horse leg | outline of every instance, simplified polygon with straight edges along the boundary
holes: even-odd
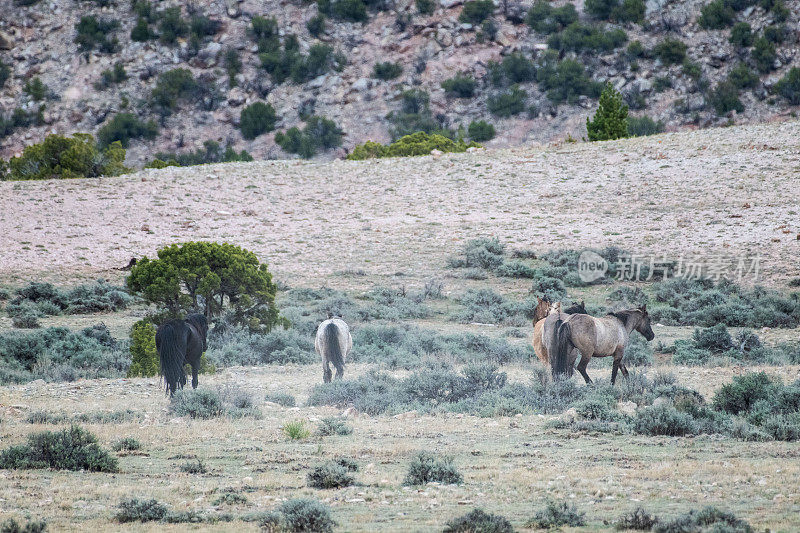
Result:
[[[324,383],[330,383],[332,378],[332,372],[329,365],[329,361],[325,357],[323,360],[323,377]]]
[[[592,357],[592,353],[588,352],[585,355],[582,351],[581,355],[581,359],[576,367],[585,380],[586,384],[592,383],[592,381],[586,372],[586,368],[588,364]]]
[[[626,378],[628,374],[627,370],[622,363],[622,359],[624,354],[624,349],[617,349],[612,357],[614,357],[612,373],[611,381],[612,387],[615,383],[616,377],[618,370],[622,370],[623,374]]]
[[[199,361],[196,363],[191,364],[192,370],[192,389],[196,389],[198,385],[198,373]]]
[[[341,379],[343,378],[344,368],[340,369],[337,369],[335,376],[336,379]]]

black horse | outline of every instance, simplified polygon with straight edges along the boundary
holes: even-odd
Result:
[[[198,371],[202,355],[207,347],[207,338],[208,323],[206,317],[201,314],[190,314],[185,320],[177,319],[170,320],[159,327],[156,333],[156,346],[160,360],[160,373],[164,378],[166,386],[166,392],[173,396],[177,388],[183,388],[188,380],[183,366],[188,363],[192,368],[192,387],[196,390],[198,383]]]

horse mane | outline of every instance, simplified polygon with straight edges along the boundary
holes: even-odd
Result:
[[[614,312],[609,312],[607,316],[613,316],[619,319],[623,324],[627,326],[628,320],[634,315],[641,312],[636,309],[628,309],[626,310],[622,310]]]
[[[585,304],[582,300],[580,303],[573,302],[571,306],[567,308],[564,312],[567,314],[587,314]]]
[[[208,326],[208,322],[206,318],[203,314],[195,313],[187,316],[185,321],[193,326],[204,336],[207,334]]]

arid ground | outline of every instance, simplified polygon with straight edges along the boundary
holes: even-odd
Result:
[[[107,179],[0,183],[0,285],[11,287],[42,278],[64,286],[101,277],[121,283],[128,259],[153,254],[162,245],[189,240],[228,241],[256,252],[285,287],[335,287],[356,294],[374,285],[417,287],[431,277],[442,279],[447,294],[458,294],[473,283],[454,276],[444,263],[471,237],[494,236],[514,247],[541,249],[617,245],[641,254],[707,257],[716,254],[760,254],[762,283],[786,291],[787,280],[800,277],[800,121],[663,135],[603,143],[541,146],[467,154],[324,164],[276,161],[153,170]],[[252,392],[264,418],[197,420],[174,417],[157,378],[89,380],[66,383],[35,382],[0,387],[0,449],[23,441],[28,433],[55,426],[26,423],[26,416],[39,410],[70,415],[133,409],[138,418],[114,424],[85,423],[105,447],[122,437],[133,436],[143,444],[140,451],[120,454],[120,474],[0,469],[0,518],[45,518],[51,531],[256,530],[256,523],[237,520],[212,524],[119,524],[113,520],[116,504],[124,497],[156,498],[176,510],[223,511],[239,516],[273,508],[288,497],[310,496],[329,504],[341,531],[437,531],[450,519],[477,507],[507,516],[519,530],[549,498],[570,500],[587,515],[586,531],[607,530],[619,515],[641,505],[667,518],[710,503],[731,510],[761,531],[800,531],[800,446],[795,442],[745,442],[724,436],[660,437],[554,429],[546,424],[556,416],[533,415],[487,418],[458,414],[378,416],[348,413],[353,435],[289,441],[280,429],[287,421],[304,420],[313,428],[317,419],[342,413],[331,407],[304,407],[310,389],[322,380],[319,366],[231,367],[201,378],[201,387],[233,384]],[[674,372],[680,382],[710,398],[719,386],[750,370],[765,370],[789,383],[800,376],[798,365],[762,368],[673,366],[660,360],[656,369]],[[465,479],[462,485],[401,486],[410,458],[420,449],[451,455]],[[350,457],[361,466],[356,486],[322,491],[305,486],[308,467],[337,456]],[[47,318],[41,324],[81,327],[103,320],[119,338],[146,310],[137,306],[115,314]],[[510,294],[525,294],[529,281],[492,278],[481,283]],[[485,326],[424,319],[416,322],[438,330],[487,332]],[[289,392],[301,407],[287,408],[262,401],[268,392]],[[688,337],[693,329],[655,325],[656,340]],[[798,330],[759,330],[764,342],[798,339]],[[213,500],[228,488],[246,496],[247,503],[215,505]],[[530,381],[530,367],[516,364],[504,368],[511,381]],[[209,470],[202,475],[182,472],[181,463],[200,458]],[[592,364],[590,374],[599,380],[609,380],[608,366]],[[349,364],[346,378],[364,374],[372,365]],[[2,317],[0,331],[11,329],[10,319]]]

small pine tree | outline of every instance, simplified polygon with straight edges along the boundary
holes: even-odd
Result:
[[[608,140],[629,137],[627,121],[628,111],[628,106],[623,104],[623,100],[621,95],[610,83],[607,84],[600,97],[598,110],[593,119],[591,121],[587,116],[587,130],[589,141]]]
[[[147,320],[140,320],[133,325],[131,332],[130,352],[131,354],[131,365],[128,372],[128,377],[148,377],[157,375],[159,371],[159,359],[156,349],[155,338],[156,328],[154,324]]]

